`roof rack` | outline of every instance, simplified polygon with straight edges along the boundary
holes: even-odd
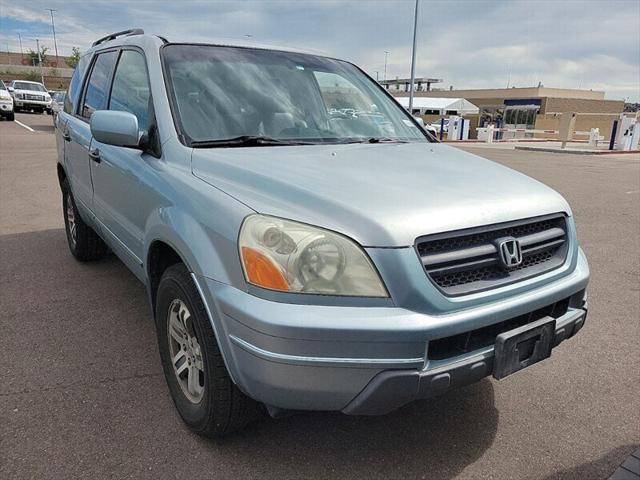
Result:
[[[117,37],[124,36],[140,35],[144,34],[144,30],[140,28],[133,28],[135,29],[130,29],[110,34],[95,41],[91,46],[94,47],[105,42],[116,39]]]

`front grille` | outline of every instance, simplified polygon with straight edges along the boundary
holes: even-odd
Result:
[[[570,301],[570,297],[544,307],[527,314],[512,318],[502,322],[468,332],[435,340],[429,342],[427,358],[431,360],[441,360],[455,357],[470,352],[493,345],[498,335],[549,316],[557,319],[567,313]]]
[[[25,99],[30,100],[40,101],[44,101],[44,96],[40,95],[26,94],[25,97]]]
[[[463,230],[418,238],[416,247],[428,277],[447,295],[463,295],[503,285],[541,274],[558,267],[564,263],[568,248],[566,219],[564,215],[558,214],[502,224]],[[522,250],[522,263],[514,267],[505,267],[501,261],[497,244],[498,239],[511,238],[518,240]]]

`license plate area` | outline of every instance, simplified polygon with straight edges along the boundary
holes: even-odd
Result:
[[[500,379],[547,358],[551,355],[555,333],[556,320],[551,317],[546,317],[534,322],[496,336],[495,349],[494,368],[493,375],[495,379]]]

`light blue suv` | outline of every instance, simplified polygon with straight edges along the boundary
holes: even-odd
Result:
[[[589,278],[588,263],[578,245],[571,209],[558,193],[518,172],[437,142],[380,86],[353,64],[327,57],[277,49],[209,44],[172,43],[135,29],[99,39],[80,60],[56,124],[59,159],[57,166],[69,247],[76,260],[91,261],[113,251],[146,286],[156,324],[160,352],[168,386],[179,413],[190,428],[203,435],[219,436],[239,428],[265,411],[275,417],[296,410],[332,410],[352,414],[383,414],[416,399],[426,398],[491,375],[498,379],[550,356],[552,348],[582,328],[587,312],[585,289]]]

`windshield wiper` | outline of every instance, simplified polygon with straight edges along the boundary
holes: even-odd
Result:
[[[397,139],[386,137],[373,137],[366,139],[365,142],[370,143],[409,143],[407,140]]]
[[[191,147],[198,148],[236,147],[267,146],[303,145],[309,145],[310,143],[286,140],[282,140],[265,136],[259,136],[243,135],[234,138],[214,140],[194,141],[191,143]]]
[[[342,142],[343,143],[401,143],[409,143],[408,140],[397,139],[386,137],[371,137],[369,138],[360,138],[350,139],[346,141]]]

